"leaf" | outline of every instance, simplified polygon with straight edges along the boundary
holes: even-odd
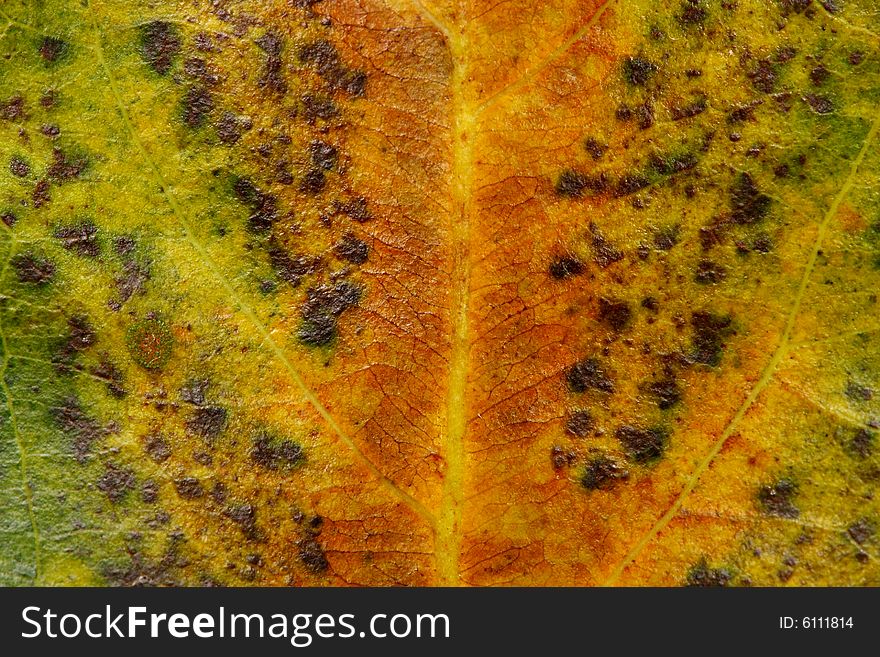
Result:
[[[1,572],[3,584],[552,585],[878,584],[878,285],[880,278],[878,17],[871,2],[757,1],[581,2],[376,0],[175,2],[4,2],[0,91],[2,246]]]

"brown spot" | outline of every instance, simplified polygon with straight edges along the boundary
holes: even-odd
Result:
[[[649,389],[651,393],[656,399],[657,406],[662,410],[666,410],[678,404],[681,399],[681,391],[675,379],[669,378],[665,378],[650,384]]]
[[[863,545],[871,539],[876,534],[876,528],[872,522],[866,518],[862,518],[848,527],[847,533],[852,540],[859,545]]]
[[[594,419],[589,410],[583,409],[572,412],[567,419],[565,427],[566,432],[572,435],[580,438],[584,438],[591,432],[595,425]]]
[[[51,164],[47,171],[47,177],[54,182],[64,182],[80,176],[87,166],[87,162],[86,158],[82,156],[70,158],[59,148],[53,148],[53,154]]]
[[[67,226],[60,226],[54,230],[54,237],[61,241],[62,246],[67,250],[84,257],[97,257],[99,254],[99,245],[97,239],[97,228],[95,224],[90,221],[84,221],[79,223]]]
[[[135,480],[134,471],[129,468],[122,468],[112,463],[106,463],[104,472],[97,481],[97,488],[108,496],[111,502],[117,503],[123,499],[128,492],[134,488],[135,484]]]
[[[309,150],[310,158],[314,166],[319,169],[328,170],[332,169],[336,164],[338,156],[338,152],[335,146],[320,140],[315,140],[310,143]]]
[[[202,497],[204,494],[204,490],[200,481],[194,477],[183,477],[174,481],[175,488],[179,496],[184,499],[196,499]]]
[[[326,187],[326,179],[324,171],[316,168],[308,171],[301,180],[299,188],[301,192],[312,195],[320,193]]]
[[[343,235],[342,239],[335,247],[334,252],[339,259],[353,264],[360,265],[367,261],[369,254],[369,247],[365,242],[349,232]]]
[[[820,86],[824,84],[830,77],[831,73],[823,64],[819,64],[810,71],[810,79],[813,85]]]
[[[849,443],[849,451],[859,458],[866,458],[871,455],[873,449],[874,437],[873,433],[864,428],[859,428]]]
[[[763,510],[769,515],[787,518],[795,518],[799,516],[799,511],[793,504],[792,499],[795,495],[797,490],[796,484],[788,479],[781,479],[774,483],[762,486],[758,492],[758,501]]]
[[[304,459],[303,448],[296,442],[289,440],[276,441],[266,434],[260,434],[255,438],[251,453],[252,461],[265,468],[270,470],[289,469],[301,463]]]
[[[671,250],[679,241],[680,230],[680,226],[676,225],[661,228],[654,233],[654,244],[657,249],[663,251]]]
[[[821,115],[827,115],[834,112],[834,104],[827,96],[815,94],[807,94],[804,99],[815,113]]]
[[[279,244],[271,245],[268,251],[270,262],[276,274],[280,279],[289,283],[295,287],[299,285],[303,278],[315,272],[319,267],[321,263],[319,259],[308,255],[299,255],[292,258]]]
[[[602,158],[608,149],[608,145],[593,137],[588,137],[584,142],[584,147],[587,153],[589,153],[594,160],[597,160]]]
[[[23,178],[28,176],[31,170],[30,165],[23,159],[17,156],[13,156],[10,161],[9,170],[14,175]]]
[[[148,65],[161,75],[166,74],[170,69],[181,48],[181,41],[173,24],[163,21],[153,21],[140,27],[141,47],[141,54]]]
[[[703,558],[689,570],[686,580],[686,586],[691,587],[727,587],[733,577],[727,569],[713,568],[709,567],[705,558]]]
[[[297,336],[302,343],[308,346],[327,346],[336,336],[338,318],[345,310],[359,302],[363,290],[358,286],[348,281],[341,281],[332,285],[324,284],[316,287],[308,288],[306,301],[301,310],[302,321]]]
[[[594,256],[594,260],[600,267],[605,268],[623,259],[624,255],[621,251],[616,248],[606,239],[595,225],[591,223],[590,228],[592,236],[592,244]]]
[[[329,566],[326,556],[322,547],[315,537],[311,535],[307,535],[298,542],[298,554],[300,559],[309,570],[315,573],[321,573],[327,570]]]
[[[625,79],[631,84],[637,86],[644,86],[651,77],[657,72],[658,68],[656,64],[642,57],[631,57],[624,58],[623,67],[623,74]]]
[[[95,420],[84,412],[78,399],[74,397],[66,397],[56,406],[50,407],[49,412],[55,424],[68,438],[72,439],[72,449],[74,457],[79,463],[85,462],[90,454],[92,444],[104,435],[105,431],[101,428]]]
[[[46,62],[53,63],[60,59],[64,55],[68,49],[68,43],[62,39],[51,36],[45,36],[42,40],[40,45],[39,52],[41,56]]]
[[[659,458],[664,453],[667,437],[667,432],[659,428],[651,428],[645,429],[629,425],[621,425],[615,432],[615,437],[619,440],[629,456],[638,463],[645,464]]]
[[[588,490],[608,490],[612,488],[618,480],[626,480],[629,475],[626,469],[610,458],[604,455],[600,455],[593,458],[588,462],[581,478],[581,485]]]
[[[767,60],[761,60],[753,71],[749,75],[756,90],[769,94],[774,92],[778,78],[777,72],[774,66]]]
[[[19,282],[40,285],[45,285],[52,281],[55,274],[56,268],[53,262],[45,258],[39,257],[32,253],[22,253],[13,257],[10,262],[15,270]]]
[[[649,186],[650,182],[648,178],[641,174],[628,174],[621,177],[615,187],[614,194],[617,198],[633,194]]]
[[[567,450],[563,447],[559,445],[556,445],[551,448],[551,464],[556,471],[566,467],[570,467],[574,462],[577,455],[573,450]]]
[[[164,462],[171,456],[172,452],[169,442],[160,433],[153,433],[144,437],[143,442],[143,446],[144,450],[151,459],[158,463]]]
[[[566,380],[571,390],[576,393],[582,393],[590,389],[594,389],[610,393],[614,391],[614,385],[612,381],[596,358],[589,357],[581,360],[576,363],[570,368],[566,374]]]
[[[333,101],[327,97],[307,94],[301,98],[305,116],[310,123],[314,123],[318,119],[328,120],[335,117],[339,114],[339,110]]]
[[[561,280],[582,274],[584,271],[584,265],[576,256],[570,255],[563,255],[555,257],[549,267],[549,272],[552,277],[557,280]]]
[[[611,300],[603,297],[599,301],[599,320],[607,325],[615,331],[621,331],[629,325],[632,317],[632,311],[628,303],[624,301]]]
[[[231,145],[236,143],[241,137],[243,133],[243,126],[241,121],[235,113],[227,110],[221,116],[215,123],[215,129],[219,140],[226,145]]]
[[[751,175],[747,173],[740,173],[730,191],[732,211],[731,219],[738,224],[753,224],[765,217],[769,210],[771,202],[771,198],[760,192]]]
[[[720,316],[704,311],[697,311],[692,314],[691,323],[694,333],[692,340],[693,348],[691,355],[693,362],[714,366],[720,363],[721,355],[725,345],[725,337],[731,333],[730,327],[733,320],[728,316]]]
[[[0,104],[0,118],[10,121],[18,120],[25,118],[24,100],[21,95],[15,95]]]
[[[261,192],[248,178],[239,178],[234,182],[233,191],[236,197],[252,211],[248,219],[250,228],[258,232],[267,231],[278,218],[277,197],[273,194]]]
[[[596,176],[592,176],[573,170],[566,170],[561,173],[555,185],[555,190],[558,195],[569,198],[579,198],[583,196],[586,191],[594,193],[601,193],[607,188],[607,180],[604,174],[600,174]]]
[[[701,97],[687,104],[674,106],[671,110],[671,116],[674,121],[677,121],[694,117],[704,112],[708,107],[708,102],[705,97]]]
[[[238,525],[245,537],[251,540],[255,540],[260,536],[256,524],[256,508],[253,504],[247,503],[243,504],[231,505],[224,510],[224,514],[231,520]]]
[[[212,440],[219,436],[227,426],[227,410],[219,406],[203,406],[195,409],[192,415],[186,423],[186,428],[188,433],[199,436],[208,440]]]
[[[705,258],[698,263],[694,278],[695,282],[706,285],[709,284],[716,284],[722,281],[726,276],[726,269],[721,265]]]
[[[189,127],[195,129],[201,126],[214,108],[214,102],[212,96],[205,87],[190,87],[184,96],[182,102],[182,117],[185,124]]]

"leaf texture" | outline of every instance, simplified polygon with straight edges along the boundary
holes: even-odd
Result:
[[[0,4],[0,147],[2,403],[0,414],[0,579],[5,585],[878,585],[877,432],[880,428],[877,290],[880,282],[880,56],[880,15],[869,0],[665,0],[437,1],[417,0],[9,1]]]

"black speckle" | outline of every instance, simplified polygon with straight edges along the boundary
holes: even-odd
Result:
[[[586,358],[575,363],[568,371],[566,375],[566,379],[570,389],[576,393],[581,393],[590,389],[594,389],[610,393],[614,391],[614,385],[599,362],[597,358]]]
[[[23,159],[17,156],[13,156],[10,161],[9,168],[11,173],[16,176],[23,178],[28,176],[31,170],[30,165]]]
[[[336,164],[338,157],[338,152],[336,147],[323,141],[315,140],[310,143],[309,150],[310,157],[313,165],[319,169],[328,170],[333,169]]]
[[[100,251],[97,239],[97,226],[90,221],[84,221],[79,223],[67,226],[60,226],[54,230],[54,237],[61,241],[62,246],[67,250],[84,257],[97,257]]]
[[[705,258],[698,263],[694,278],[695,282],[706,285],[720,283],[726,276],[726,269],[721,265]]]
[[[725,569],[710,568],[705,559],[702,559],[689,570],[686,580],[686,586],[693,587],[723,587],[728,586],[732,578],[731,573]]]
[[[298,339],[307,346],[324,346],[332,342],[336,335],[338,318],[345,310],[359,302],[362,295],[362,288],[348,281],[341,281],[332,285],[324,284],[316,287],[308,288],[306,301],[301,310],[302,323],[298,331]]]
[[[191,87],[184,96],[182,102],[182,117],[185,124],[189,127],[194,129],[200,127],[208,116],[214,110],[214,102],[212,96],[205,87]]]
[[[31,253],[23,253],[15,256],[11,259],[11,263],[16,272],[18,280],[23,283],[29,283],[39,285],[45,285],[52,281],[55,274],[56,268],[54,263],[48,259],[37,256]]]
[[[617,462],[606,456],[601,455],[593,458],[588,462],[581,478],[581,485],[588,490],[608,490],[612,488],[618,480],[624,480],[628,478],[628,472]]]
[[[97,481],[97,488],[108,496],[111,502],[117,503],[123,499],[128,492],[134,488],[135,484],[135,480],[134,471],[129,468],[123,468],[111,463],[106,463],[104,472]]]
[[[595,426],[595,422],[593,417],[589,410],[584,409],[572,412],[567,419],[565,427],[566,432],[574,436],[581,438],[586,437]]]
[[[599,301],[599,311],[598,316],[600,321],[607,325],[615,331],[621,331],[629,325],[632,317],[632,311],[628,303],[624,301],[611,300],[603,297]]]
[[[753,224],[765,217],[769,210],[771,202],[770,197],[761,193],[750,174],[746,173],[740,173],[730,191],[732,211],[731,219],[738,224]]]
[[[172,451],[169,443],[160,433],[153,433],[144,437],[143,442],[143,448],[147,455],[154,461],[158,463],[166,461],[171,455]]]
[[[227,412],[225,408],[218,406],[203,406],[195,409],[191,417],[186,423],[187,431],[191,434],[200,436],[206,439],[211,440],[219,436],[226,427],[227,421]]]
[[[714,366],[720,363],[721,355],[725,345],[725,337],[731,333],[730,327],[732,322],[730,316],[720,316],[704,311],[697,311],[692,314],[691,323],[694,333],[692,341],[693,347],[691,358],[694,362]]]
[[[792,499],[796,493],[797,487],[790,479],[781,479],[774,483],[762,486],[758,492],[758,501],[764,512],[770,515],[787,518],[795,518],[799,516],[799,511],[793,504]]]
[[[49,412],[55,424],[68,438],[72,438],[73,457],[80,463],[85,462],[90,453],[92,444],[105,433],[94,419],[84,412],[78,400],[72,396],[64,399],[56,406],[51,407]]]
[[[638,463],[646,464],[662,456],[666,446],[667,432],[659,428],[644,429],[629,425],[621,425],[615,432],[615,437],[619,440],[629,456]]]
[[[552,278],[557,280],[561,280],[582,274],[584,271],[584,265],[576,256],[570,255],[563,255],[555,257],[549,267],[549,272]]]
[[[181,50],[181,41],[174,26],[170,23],[163,21],[153,21],[142,26],[140,30],[141,36],[141,53],[145,61],[158,73],[162,75],[166,74],[170,69],[174,60]]]
[[[251,459],[259,465],[269,470],[290,469],[304,460],[304,453],[302,447],[296,442],[289,440],[276,441],[264,433],[255,438],[251,452]]]
[[[638,86],[644,86],[651,77],[655,74],[658,69],[657,65],[646,59],[641,57],[628,57],[624,60],[623,67],[623,74],[625,79],[631,84]]]
[[[194,477],[183,477],[174,481],[175,488],[179,496],[184,499],[194,499],[201,498],[204,494],[204,490],[200,481]]]
[[[352,233],[346,233],[335,247],[334,252],[339,259],[353,264],[360,265],[367,261],[369,254],[369,246],[362,240],[357,237]]]

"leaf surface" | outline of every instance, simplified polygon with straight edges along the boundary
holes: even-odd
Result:
[[[69,2],[11,0],[0,5],[0,210],[2,214],[2,409],[0,413],[0,581],[8,585],[438,585],[877,585],[878,371],[880,18],[872,2],[571,0],[449,3],[411,0]]]

